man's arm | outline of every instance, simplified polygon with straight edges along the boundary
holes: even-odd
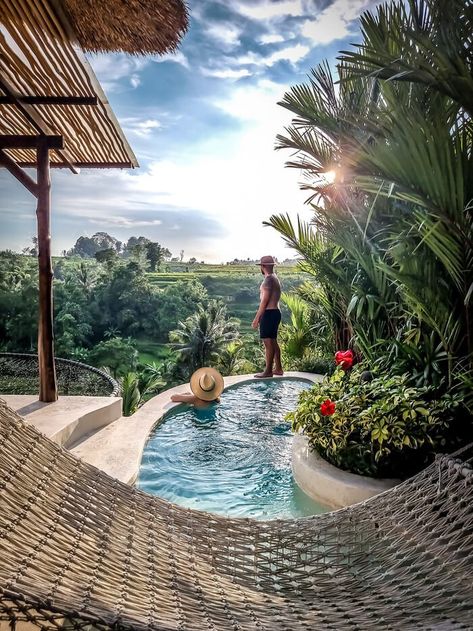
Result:
[[[269,281],[265,280],[262,287],[260,303],[258,310],[252,323],[252,328],[257,329],[262,316],[266,308],[271,296],[271,284]]]
[[[175,402],[179,402],[191,404],[195,403],[197,398],[193,393],[177,393],[172,395],[171,396],[171,401]]]

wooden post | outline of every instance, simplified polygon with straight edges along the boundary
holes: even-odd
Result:
[[[39,281],[39,313],[38,336],[38,350],[40,385],[39,400],[43,402],[54,402],[58,398],[54,357],[53,306],[53,276],[51,256],[50,211],[50,189],[51,185],[50,176],[49,149],[47,139],[39,143],[37,151],[37,182],[38,190],[37,213]]]

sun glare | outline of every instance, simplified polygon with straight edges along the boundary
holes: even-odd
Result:
[[[326,181],[328,184],[332,184],[334,183],[336,178],[336,174],[335,170],[331,170],[327,172],[325,172],[323,176]]]

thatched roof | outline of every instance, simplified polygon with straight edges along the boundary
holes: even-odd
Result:
[[[182,0],[0,0],[0,125],[0,135],[35,135],[39,133],[61,135],[64,140],[64,150],[51,151],[51,167],[137,167],[137,161],[121,130],[104,93],[82,51],[122,51],[134,54],[161,54],[174,49],[187,26],[187,9]],[[24,168],[36,164],[36,150],[29,148],[11,148],[6,151],[8,157]],[[25,105],[23,100],[36,97],[65,99],[94,98],[96,103],[89,105],[77,105],[72,102],[59,104],[54,101]]]
[[[175,49],[188,25],[188,17],[187,8],[181,0],[56,0],[62,4],[73,27],[79,43],[83,50],[90,52],[115,52],[122,51],[133,54],[162,54]]]

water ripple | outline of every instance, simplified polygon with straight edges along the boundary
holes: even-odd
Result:
[[[164,421],[151,435],[144,451],[137,485],[143,490],[188,507],[231,516],[266,519],[304,516],[321,512],[325,509],[308,498],[293,481],[291,469],[291,454],[292,432],[289,424],[284,420],[285,414],[296,406],[298,394],[311,385],[301,380],[270,380],[239,385],[224,391],[220,403],[199,409],[187,406],[180,407],[167,415]]]

